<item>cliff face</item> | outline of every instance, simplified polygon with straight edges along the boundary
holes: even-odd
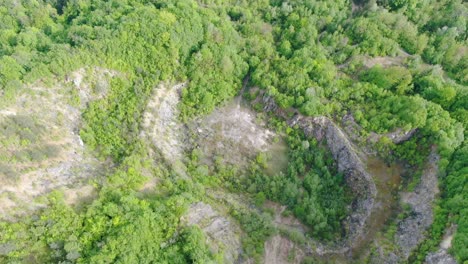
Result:
[[[433,214],[432,205],[439,191],[437,175],[438,169],[437,165],[439,158],[434,149],[429,157],[427,165],[422,174],[420,183],[416,187],[414,191],[402,193],[401,198],[402,202],[410,205],[412,211],[409,217],[400,222],[396,236],[396,241],[402,252],[403,257],[406,259],[410,254],[425,237],[424,231],[433,223]]]
[[[262,102],[264,106],[264,111],[268,111],[273,112],[277,115],[285,118],[289,126],[297,126],[303,130],[306,136],[315,138],[326,143],[332,154],[338,166],[338,171],[344,174],[346,182],[351,189],[355,196],[352,206],[351,215],[347,218],[345,223],[347,234],[347,238],[344,242],[344,246],[340,251],[348,251],[353,242],[360,237],[363,233],[366,222],[374,205],[374,201],[377,191],[371,176],[366,171],[365,166],[353,145],[341,129],[332,121],[326,117],[307,117],[297,113],[291,118],[281,109],[276,104],[270,96],[266,95],[262,97]]]
[[[347,236],[341,248],[333,249],[318,245],[316,252],[320,255],[324,254],[337,253],[345,254],[368,232],[366,224],[374,207],[380,206],[376,203],[377,191],[374,181],[368,172],[361,156],[343,130],[327,117],[307,117],[297,113],[291,113],[279,108],[270,96],[264,95],[261,99],[264,106],[264,110],[272,112],[286,120],[289,126],[297,126],[303,130],[306,135],[326,143],[334,158],[340,172],[344,174],[346,182],[356,196],[352,204],[351,214],[344,223],[347,231]],[[433,213],[432,206],[438,191],[437,166],[439,157],[433,148],[420,182],[414,191],[400,193],[400,198],[402,202],[409,205],[412,213],[398,223],[397,231],[393,240],[397,246],[396,251],[381,255],[377,258],[375,263],[395,263],[406,260],[413,251],[425,237],[425,232],[433,221]],[[407,132],[397,130],[393,132],[383,135],[372,134],[368,140],[375,143],[382,136],[386,136],[395,143],[400,143],[409,139],[417,131],[413,130]],[[443,263],[448,257],[438,251],[429,256],[427,262],[432,263]]]
[[[367,172],[363,163],[353,146],[341,129],[334,124],[331,120],[325,117],[317,117],[313,118],[296,115],[287,122],[291,126],[299,126],[305,132],[306,136],[315,138],[321,141],[325,141],[333,156],[337,164],[338,170],[344,174],[346,182],[355,195],[355,199],[352,204],[352,212],[346,222],[348,237],[348,243],[352,243],[354,239],[361,235],[365,223],[371,212],[376,194],[376,187],[371,177]]]

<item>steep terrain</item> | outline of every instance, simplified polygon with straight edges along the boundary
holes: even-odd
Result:
[[[57,82],[50,87],[39,82],[24,88],[21,95],[13,102],[0,112],[0,120],[2,132],[0,136],[1,142],[0,150],[3,156],[0,165],[3,171],[0,177],[2,184],[0,191],[0,205],[1,215],[5,218],[17,213],[21,214],[30,209],[34,209],[41,206],[41,202],[34,199],[55,189],[62,189],[72,197],[75,191],[85,196],[91,191],[81,186],[87,185],[89,180],[98,180],[109,164],[98,160],[88,153],[79,134],[81,123],[81,112],[85,109],[88,102],[101,98],[107,93],[109,79],[117,73],[106,69],[96,68],[80,69],[69,74],[66,80]]]
[[[468,133],[468,51],[467,33],[468,2],[461,0],[362,0],[214,1],[206,0],[124,1],[0,0],[0,263],[342,263],[464,263],[468,261],[468,180]]]

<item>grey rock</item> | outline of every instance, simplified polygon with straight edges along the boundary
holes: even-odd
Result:
[[[438,169],[437,165],[439,158],[434,149],[429,157],[427,166],[424,170],[419,184],[418,184],[413,192],[401,193],[401,201],[408,204],[411,206],[411,213],[407,218],[402,220],[398,225],[398,228],[396,236],[396,241],[400,249],[405,260],[410,254],[425,237],[424,231],[433,223],[433,215],[432,204],[438,192],[438,182],[437,175]]]
[[[186,214],[182,217],[181,221],[188,225],[196,225],[200,227],[207,238],[208,245],[210,245],[212,251],[219,253],[219,252],[223,252],[224,258],[224,263],[236,263],[242,248],[239,235],[240,233],[239,227],[233,224],[235,221],[229,219],[213,209],[210,205],[202,202],[198,202],[191,205]]]
[[[375,143],[379,141],[383,136],[388,137],[393,143],[398,144],[402,143],[410,139],[417,131],[417,129],[412,129],[408,131],[404,131],[403,129],[399,128],[395,130],[395,131],[384,134],[379,134],[372,132],[369,136],[368,140],[373,143]]]
[[[329,119],[325,117],[316,117],[314,118],[297,115],[288,122],[292,126],[297,125],[302,128],[307,136],[316,138],[318,141],[326,140],[328,147],[337,163],[338,171],[344,174],[346,182],[356,196],[352,204],[352,213],[347,219],[345,225],[347,228],[347,239],[349,244],[362,234],[365,224],[371,212],[376,194],[376,188],[371,176],[367,172],[363,163],[359,156],[357,151],[341,129]]]
[[[347,251],[352,243],[363,234],[365,224],[372,210],[377,191],[371,176],[368,174],[362,161],[353,145],[341,129],[331,120],[326,117],[307,117],[297,113],[290,119],[285,112],[277,106],[273,99],[268,95],[264,95],[262,99],[265,111],[274,111],[276,115],[281,116],[287,120],[288,125],[292,127],[297,126],[303,130],[306,136],[315,138],[319,141],[326,140],[327,145],[337,163],[338,170],[344,174],[346,182],[356,196],[352,204],[352,213],[346,220],[345,225],[347,232],[347,238],[342,247],[338,251]],[[324,249],[319,251],[327,252],[330,250]]]
[[[436,252],[430,253],[426,256],[425,263],[430,264],[455,264],[457,263],[456,260],[443,249],[441,249]]]

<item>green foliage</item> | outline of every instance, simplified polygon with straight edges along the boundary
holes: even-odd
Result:
[[[374,103],[370,101],[368,105],[365,106],[365,117],[367,121],[363,123],[364,127],[368,127],[372,131],[382,132],[391,131],[397,128],[403,128],[403,130],[408,131],[411,129],[421,127],[426,124],[427,115],[427,110],[425,105],[425,101],[421,98],[416,96],[387,96],[380,101]]]
[[[416,135],[409,140],[395,146],[394,153],[397,158],[407,161],[411,165],[416,166],[420,166],[424,164],[430,151],[430,144],[426,138]]]
[[[104,157],[111,156],[115,159],[120,161],[125,156],[130,154],[133,150],[132,145],[135,141],[138,134],[138,128],[139,118],[143,109],[137,102],[142,99],[135,93],[136,87],[132,87],[130,83],[126,80],[120,79],[113,79],[111,83],[111,94],[105,98],[91,103],[84,114],[85,121],[87,121],[80,134],[84,141],[92,148],[98,148],[100,152]]]
[[[386,90],[389,90],[399,95],[403,95],[412,91],[412,77],[410,72],[405,68],[396,66],[396,67],[383,68],[380,66],[375,66],[370,69],[362,74],[360,78],[364,81],[370,82]]]
[[[422,95],[426,99],[436,103],[442,106],[443,108],[448,109],[451,105],[456,97],[457,91],[453,84],[444,81],[441,76],[428,75],[421,78],[415,81],[416,91]]]
[[[31,260],[38,262],[56,262],[71,261],[79,263],[101,263],[105,262],[140,263],[151,263],[156,259],[162,263],[207,263],[213,258],[204,242],[204,237],[200,230],[194,227],[179,230],[179,235],[176,236],[178,220],[186,202],[184,198],[175,196],[165,200],[160,199],[142,200],[136,197],[135,193],[116,189],[104,189],[98,198],[83,211],[78,213],[64,203],[61,197],[57,192],[48,197],[49,207],[42,211],[39,218],[28,218],[21,222],[15,223],[2,223],[1,236],[0,242],[8,245],[12,248],[3,259],[9,262]],[[175,235],[176,240],[172,239]]]
[[[274,233],[274,229],[272,225],[272,220],[270,215],[264,213],[260,214],[248,212],[232,212],[233,216],[239,221],[242,227],[248,236],[244,237],[242,241],[246,256],[254,256],[257,260],[263,255],[264,245],[266,240]]]
[[[467,249],[468,241],[468,195],[466,191],[468,187],[468,146],[465,139],[464,143],[453,155],[451,165],[447,170],[447,176],[445,180],[445,186],[444,188],[447,198],[445,202],[446,209],[450,214],[451,219],[457,226],[457,231],[454,237],[452,251],[457,258],[458,261],[463,262],[468,260],[468,253]]]
[[[265,197],[270,200],[275,201],[288,206],[298,218],[311,227],[312,235],[320,239],[331,240],[340,236],[341,232],[341,221],[347,214],[345,207],[348,202],[349,198],[344,182],[343,175],[339,174],[333,165],[331,155],[315,143],[309,143],[299,131],[295,130],[288,136],[288,143],[290,147],[288,168],[286,174],[280,173],[273,176],[269,176],[263,173],[261,166],[254,164],[251,169],[250,175],[240,178],[236,175],[229,175],[225,177],[227,186],[237,190],[242,189],[255,194],[256,203],[261,204]]]

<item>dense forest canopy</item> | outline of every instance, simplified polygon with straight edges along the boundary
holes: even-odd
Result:
[[[344,236],[343,220],[349,215],[353,196],[330,152],[319,142],[312,140],[296,127],[287,127],[284,117],[269,116],[269,126],[284,137],[288,150],[288,168],[272,176],[264,172],[268,157],[259,154],[245,170],[218,162],[207,169],[196,149],[188,150],[183,162],[187,173],[181,173],[162,159],[155,159],[150,144],[141,137],[143,114],[156,87],[163,82],[187,82],[187,87],[181,91],[178,121],[187,122],[208,115],[240,93],[243,85],[256,88],[243,96],[254,103],[257,96],[269,96],[287,115],[324,116],[339,123],[350,114],[358,128],[356,145],[367,145],[366,139],[374,134],[382,135],[371,148],[385,161],[404,164],[413,173],[399,189],[411,190],[434,149],[440,157],[437,164],[440,193],[434,205],[434,220],[425,238],[405,261],[423,263],[428,253],[436,251],[446,228],[457,226],[449,253],[460,263],[468,262],[468,147],[466,142],[468,121],[468,4],[461,0],[336,1],[268,0],[237,1],[191,0],[167,1],[99,0],[0,0],[0,109],[7,109],[37,84],[47,87],[70,77],[70,73],[85,67],[106,68],[119,73],[111,78],[107,95],[85,104],[78,134],[94,157],[112,164],[103,179],[90,181],[97,191],[95,197],[78,208],[65,204],[62,192],[56,190],[38,199],[46,206],[18,218],[1,220],[0,225],[0,263],[224,263],[223,250],[215,252],[210,248],[206,234],[199,227],[184,225],[181,219],[191,204],[206,198],[210,189],[220,188],[248,199],[251,206],[225,209],[242,228],[242,258],[262,262],[265,241],[282,231],[275,229],[273,217],[264,206],[267,200],[282,205],[307,228],[307,236],[330,245]],[[20,122],[0,119],[0,151],[15,146],[27,146],[40,140],[27,138],[33,127]],[[12,181],[10,165],[23,162],[18,156],[0,153],[0,181]],[[141,188],[152,176],[159,180],[152,194],[141,194]],[[394,142],[389,135],[396,131],[413,134],[405,142]],[[14,136],[13,127],[24,134]],[[262,105],[253,106],[262,113]],[[31,151],[27,160],[35,160]],[[299,242],[303,237],[293,233]]]

